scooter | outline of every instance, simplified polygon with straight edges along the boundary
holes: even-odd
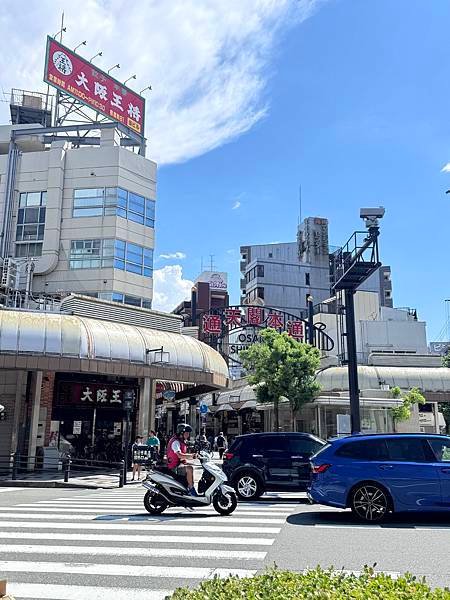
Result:
[[[143,484],[147,491],[144,497],[144,506],[148,512],[155,515],[160,514],[170,506],[179,506],[191,509],[197,507],[204,507],[213,504],[215,510],[222,515],[229,515],[234,511],[237,505],[237,498],[234,489],[226,484],[227,477],[221,468],[211,461],[211,456],[205,451],[200,451],[198,457],[203,468],[203,473],[198,485],[198,496],[189,495],[186,478],[175,474],[168,469],[163,467],[156,468],[154,464],[150,466],[150,470]]]

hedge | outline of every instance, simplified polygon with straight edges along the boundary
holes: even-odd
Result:
[[[422,578],[420,579],[408,574],[395,578],[383,573],[376,573],[373,568],[366,566],[360,575],[348,574],[332,569],[325,570],[319,567],[301,573],[279,570],[275,568],[250,578],[240,578],[233,576],[223,579],[216,578],[202,582],[196,589],[179,588],[168,599],[173,600],[350,600],[450,600],[450,589],[431,589]]]

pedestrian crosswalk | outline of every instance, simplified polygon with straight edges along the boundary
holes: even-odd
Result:
[[[241,577],[250,576],[263,567],[266,556],[289,515],[298,508],[295,502],[270,500],[239,504],[235,512],[228,517],[218,516],[211,506],[190,512],[180,509],[170,509],[157,516],[148,515],[143,506],[144,489],[134,487],[113,490],[77,491],[72,495],[30,503],[26,502],[0,508],[0,574],[8,579],[8,590],[16,599],[69,600],[139,599],[164,600],[176,587],[195,584],[204,579],[232,574]]]

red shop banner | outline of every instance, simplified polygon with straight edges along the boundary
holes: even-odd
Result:
[[[144,132],[145,99],[85,59],[52,38],[48,36],[47,43],[44,81],[54,87],[78,100],[98,112],[122,124],[143,136]]]

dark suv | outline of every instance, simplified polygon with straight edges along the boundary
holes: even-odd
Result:
[[[248,500],[257,498],[267,491],[273,491],[306,490],[310,477],[310,467],[309,458],[325,445],[324,441],[310,434],[305,433],[285,432],[281,433],[264,433],[243,435],[236,438],[224,456],[223,469],[241,499]]]

